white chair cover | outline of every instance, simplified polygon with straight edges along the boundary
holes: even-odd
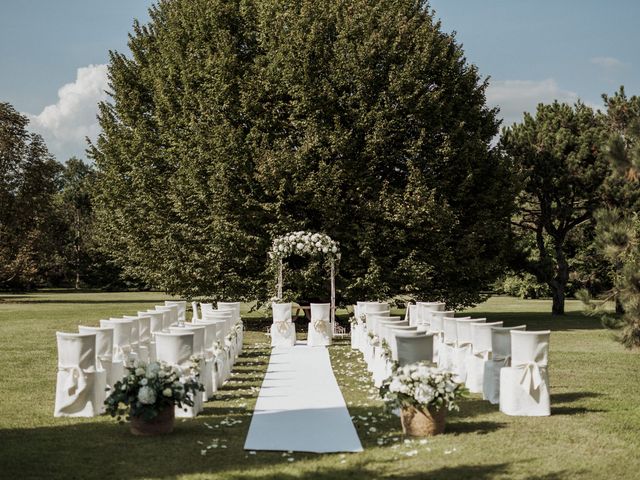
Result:
[[[237,337],[236,335],[235,357],[237,358],[242,350],[243,340],[243,326],[241,316],[241,302],[218,302],[217,305],[219,310],[224,311],[229,310],[233,312],[233,321],[231,327],[235,328],[237,327],[236,331]]]
[[[139,333],[140,329],[139,322],[139,318],[136,316],[124,316],[119,318],[112,318],[109,320],[121,320],[119,319],[127,320],[132,322],[131,329],[131,336],[130,341],[131,347],[131,351],[135,358],[139,358]]]
[[[444,329],[443,322],[444,318],[454,317],[455,313],[454,311],[440,311],[436,312],[430,312],[430,324],[427,331],[429,333],[434,333],[434,360],[439,366],[441,362],[440,355]]]
[[[198,325],[206,325],[210,330],[209,335],[213,335],[211,342],[211,351],[214,357],[214,376],[216,389],[221,388],[225,381],[229,378],[231,371],[231,367],[229,349],[225,346],[224,331],[226,327],[226,320],[211,320],[201,319],[194,322]],[[205,332],[205,343],[207,343],[206,336]]]
[[[194,322],[200,319],[201,318],[199,313],[198,310],[198,303],[194,301],[192,303],[191,301],[192,311],[192,322]]]
[[[405,316],[405,320],[409,321],[409,325],[413,326],[417,325],[418,317],[418,306],[415,304],[408,304],[406,309]]]
[[[190,359],[193,353],[194,341],[194,333],[185,331],[181,333],[170,333],[160,332],[156,333],[156,352],[158,361],[165,362],[171,365],[179,367],[184,372],[188,372],[190,367]],[[202,395],[196,395],[194,399],[194,407],[183,406],[183,408],[175,407],[175,416],[179,418],[194,418],[202,409]]]
[[[156,307],[148,311],[150,313],[154,312],[158,312],[162,313],[162,329],[161,331],[166,333],[169,331],[169,327],[174,323],[172,309],[168,307]]]
[[[56,386],[56,395],[54,409],[54,417],[92,417],[99,414],[103,409],[102,404],[106,387],[106,375],[101,376],[103,381],[100,381],[96,372],[96,333],[80,334],[56,332],[58,353],[58,368]]]
[[[104,384],[107,386],[103,392],[104,396],[102,399],[101,406],[103,408],[102,402],[108,397],[113,386],[116,382],[124,377],[125,371],[122,362],[113,364],[113,328],[106,327],[78,326],[79,334],[96,334],[96,345],[95,349],[96,357],[96,367],[97,377],[104,377]],[[103,380],[99,378],[99,383],[102,384]]]
[[[170,326],[178,323],[178,305],[160,305],[155,307],[155,311],[168,312],[168,316],[165,316],[163,320],[163,331],[167,333]]]
[[[133,323],[132,321],[123,319],[110,319],[108,320],[100,319],[100,327],[109,327],[113,328],[113,362],[118,362],[122,363],[126,366],[128,362],[133,359],[133,354],[131,346],[131,334]]]
[[[182,322],[186,321],[186,301],[165,301],[165,306],[177,306],[178,308],[178,316],[177,320],[178,322]]]
[[[503,367],[500,371],[500,392],[499,397],[500,411],[508,415],[517,416],[550,416],[550,400],[548,374],[548,359],[550,331],[524,331],[512,330],[510,334],[511,338],[512,362],[510,367]]]
[[[486,318],[456,318],[456,344],[452,351],[452,370],[458,377],[461,382],[466,382],[467,373],[466,366],[468,362],[468,358],[472,353],[471,323],[482,323],[486,322]]]
[[[295,346],[296,338],[295,326],[292,321],[292,303],[278,303],[272,302],[273,322],[270,330],[272,347],[279,346]]]
[[[332,327],[330,319],[331,317],[331,304],[327,303],[319,304],[315,303],[311,303],[310,307],[311,313],[311,320],[308,327],[308,339],[307,343],[310,347],[331,345],[332,341]]]
[[[397,336],[401,336],[405,337],[410,336],[420,336],[424,335],[424,332],[419,332],[416,326],[407,326],[393,327],[393,326],[389,328],[390,332],[390,346],[392,354],[392,360],[397,362],[398,360],[397,344],[396,339]]]
[[[416,335],[412,333],[406,336],[401,333],[397,333],[394,337],[395,338],[398,362],[399,366],[403,366],[411,363],[422,362],[432,362],[433,356],[433,334],[420,334]]]
[[[486,361],[490,360],[492,347],[491,344],[491,327],[503,327],[503,322],[484,323],[470,323],[471,333],[472,353],[467,357],[466,370],[467,376],[466,381],[466,385],[470,392],[475,393],[482,393],[483,389],[484,369]]]
[[[500,370],[504,367],[510,366],[511,362],[511,330],[526,330],[526,325],[512,327],[491,327],[491,344],[492,352],[491,359],[485,362],[485,368],[483,378],[483,398],[493,404],[498,404],[500,396]]]
[[[421,325],[427,327],[430,325],[432,312],[437,312],[445,310],[445,303],[441,302],[416,302],[417,308],[417,320],[416,325]]]
[[[205,347],[206,333],[207,326],[190,323],[185,322],[183,327],[170,327],[170,333],[176,333],[191,332],[194,334],[193,341],[193,354],[201,357],[199,380],[203,385],[206,391],[202,392],[203,401],[206,401],[213,396],[214,390],[214,379],[212,370],[213,366],[211,359],[207,360],[207,352]]]
[[[226,349],[229,360],[230,367],[235,362],[236,354],[237,344],[227,338],[231,333],[234,326],[234,313],[231,309],[221,310],[206,309],[203,313],[203,319],[208,320],[221,320],[225,322],[223,330],[223,335],[222,344]]]

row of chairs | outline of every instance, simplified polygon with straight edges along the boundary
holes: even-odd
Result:
[[[310,303],[311,318],[308,328],[307,345],[312,347],[317,346],[328,346],[332,344],[333,332],[333,328],[331,324],[331,304],[327,303]],[[292,321],[292,303],[276,303],[272,303],[273,322],[270,328],[271,346],[293,346],[296,342],[296,336],[295,325]]]
[[[526,326],[504,327],[502,322],[487,322],[485,318],[455,317],[455,312],[445,310],[445,304],[438,302],[421,302],[409,306],[404,319],[398,316],[391,316],[388,302],[358,302],[354,308],[356,322],[352,324],[352,347],[362,351],[376,385],[380,385],[392,372],[393,361],[400,365],[421,361],[431,363],[440,369],[454,372],[460,381],[464,382],[471,392],[482,393],[484,399],[499,405],[502,412],[511,415],[541,416],[550,414],[550,403],[548,385],[548,361],[549,331],[526,331]],[[391,353],[391,359],[385,354],[385,345]]]
[[[94,416],[104,412],[104,401],[117,381],[123,378],[127,366],[138,360],[145,362],[162,361],[181,368],[183,372],[188,372],[193,355],[199,357],[200,367],[199,380],[205,388],[202,396],[194,399],[194,407],[175,410],[178,417],[193,417],[201,410],[203,402],[211,398],[228,378],[232,367],[241,350],[243,329],[240,314],[240,304],[236,302],[219,302],[217,311],[211,304],[201,304],[199,314],[197,303],[193,305],[194,313],[190,322],[186,322],[186,301],[169,301],[152,309],[138,312],[134,315],[100,320],[100,326],[78,326],[79,333],[69,333],[57,332],[58,368],[54,416]]]

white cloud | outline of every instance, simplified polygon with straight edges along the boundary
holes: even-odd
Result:
[[[590,59],[591,63],[607,70],[619,69],[627,66],[627,64],[616,58],[612,57],[594,57]]]
[[[503,126],[509,126],[515,122],[522,122],[524,112],[535,113],[537,105],[541,103],[551,103],[555,100],[572,104],[578,100],[578,94],[572,91],[561,89],[553,78],[538,81],[530,80],[513,80],[491,81],[487,91],[487,103],[491,106],[500,108],[500,116],[503,120]]]
[[[107,65],[90,65],[85,67],[78,68],[76,80],[61,87],[58,91],[58,101],[54,104],[46,106],[41,113],[34,115],[27,114],[31,121],[30,128],[43,136],[50,152],[54,154],[59,161],[66,161],[70,156],[86,157],[85,152],[87,146],[85,137],[95,140],[100,130],[96,117],[98,109],[98,102],[106,100],[107,96],[105,92],[108,86],[107,73]]]

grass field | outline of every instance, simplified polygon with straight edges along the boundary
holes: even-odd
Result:
[[[0,477],[8,479],[44,478],[115,479],[169,478],[192,479],[218,478],[223,479],[358,479],[386,478],[403,479],[568,479],[640,478],[640,353],[625,351],[596,320],[580,315],[578,302],[568,301],[566,318],[551,318],[549,301],[526,301],[501,297],[494,298],[470,311],[475,315],[503,321],[508,325],[527,323],[530,329],[551,328],[550,376],[553,414],[547,418],[516,418],[503,415],[493,406],[474,395],[462,402],[461,412],[449,416],[446,434],[424,442],[402,438],[398,418],[385,415],[359,355],[349,349],[348,340],[341,340],[330,349],[334,370],[366,451],[358,455],[245,452],[243,446],[256,397],[270,356],[266,334],[257,331],[245,334],[245,351],[235,369],[233,378],[196,420],[177,420],[175,432],[167,437],[139,438],[129,435],[128,427],[106,417],[87,419],[53,419],[56,361],[55,330],[76,331],[79,324],[95,325],[100,318],[130,314],[169,298],[157,293],[95,293],[45,292],[36,294],[0,296],[0,365],[3,371],[0,410]]]

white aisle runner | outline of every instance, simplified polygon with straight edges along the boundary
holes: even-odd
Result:
[[[363,450],[332,369],[328,351],[325,347],[308,347],[302,343],[292,347],[275,347],[272,352],[268,368],[256,404],[244,449],[249,450],[298,451],[323,453],[328,452],[359,452]]]

